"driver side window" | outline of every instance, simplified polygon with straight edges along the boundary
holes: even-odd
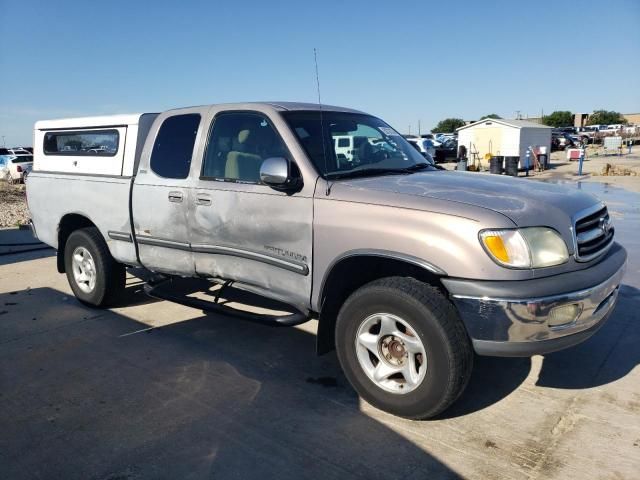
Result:
[[[214,118],[203,164],[201,178],[244,183],[260,183],[260,168],[264,160],[271,157],[289,157],[288,153],[283,141],[265,116],[257,113],[234,112],[220,114]]]

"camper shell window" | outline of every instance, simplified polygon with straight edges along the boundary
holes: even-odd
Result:
[[[44,137],[43,152],[47,155],[84,156],[116,156],[119,146],[119,132],[114,129],[108,129],[106,130],[93,130],[54,132],[47,132]]]

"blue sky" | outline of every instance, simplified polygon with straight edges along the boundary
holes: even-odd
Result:
[[[317,101],[313,49],[317,47],[323,103],[351,106],[378,115],[401,131],[416,131],[419,119],[425,132],[446,116],[473,119],[489,112],[512,118],[517,110],[529,116],[558,109],[586,112],[601,108],[640,113],[640,0],[576,1],[463,1],[449,2],[409,1],[212,1],[62,1],[0,0],[0,19],[3,25],[0,43],[0,132],[8,145],[31,143],[33,121],[45,118],[160,110],[187,105],[252,100],[284,100]]]

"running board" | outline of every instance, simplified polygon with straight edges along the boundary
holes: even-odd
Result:
[[[217,303],[220,293],[216,294],[215,301],[209,301],[184,295],[161,289],[164,284],[171,280],[171,278],[166,278],[162,280],[145,284],[144,289],[145,293],[151,297],[176,303],[205,311],[236,317],[245,320],[265,325],[288,327],[298,325],[306,322],[310,319],[308,315],[298,311],[287,315],[279,316],[255,313],[243,311]],[[222,288],[226,287],[230,284],[226,282]]]

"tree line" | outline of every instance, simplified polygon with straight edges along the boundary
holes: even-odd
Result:
[[[588,116],[587,125],[599,125],[626,124],[629,122],[617,111],[597,110]],[[542,117],[542,124],[552,127],[565,127],[574,125],[574,114],[569,111],[555,111],[550,114]],[[453,132],[467,123],[462,118],[446,118],[438,123],[431,131],[434,133],[446,133]],[[494,113],[482,116],[479,120],[490,119],[502,119],[499,115]]]

